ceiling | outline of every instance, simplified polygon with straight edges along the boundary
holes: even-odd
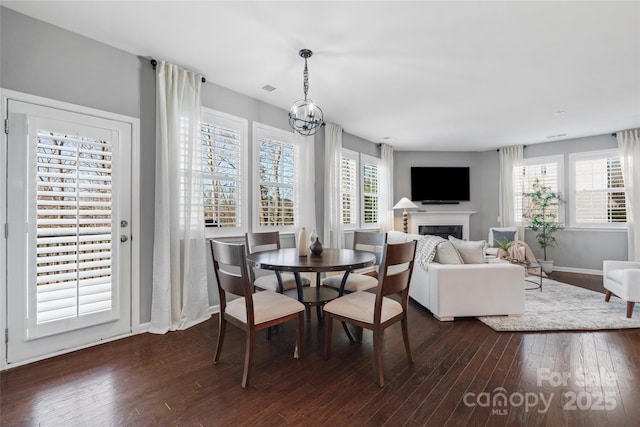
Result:
[[[302,47],[315,52],[309,63],[310,84],[309,97],[325,111],[325,120],[342,125],[345,131],[374,142],[387,142],[397,150],[481,151],[516,144],[529,144],[601,134],[640,126],[640,2],[551,1],[547,2],[425,1],[275,2],[167,1],[2,1],[3,6],[141,56],[165,60],[202,73],[209,81],[287,110],[302,94],[303,61],[297,54]],[[267,84],[277,88],[272,93],[260,89]]]

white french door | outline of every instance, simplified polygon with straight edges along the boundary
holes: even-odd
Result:
[[[104,340],[131,332],[131,253],[130,240],[131,200],[131,153],[132,131],[130,123],[9,99],[7,106],[8,117],[7,178],[7,317],[8,335],[6,351],[8,364],[34,359]]]

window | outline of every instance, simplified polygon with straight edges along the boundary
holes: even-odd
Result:
[[[203,108],[201,122],[202,141],[204,218],[208,236],[224,236],[241,235],[248,230],[247,224],[248,212],[246,201],[247,197],[246,144],[247,120],[208,109]]]
[[[531,212],[531,203],[527,194],[533,192],[534,186],[537,182],[540,186],[548,188],[550,192],[562,194],[562,176],[563,155],[557,156],[541,157],[524,159],[521,168],[514,171],[515,205],[515,218],[520,219],[519,224],[526,225],[526,217],[530,216]],[[564,213],[562,205],[551,207],[550,215],[555,217],[561,224]]]
[[[342,222],[346,229],[353,229],[358,228],[359,221],[358,212],[359,203],[358,198],[358,153],[350,150],[343,149],[341,160],[341,180],[340,184],[341,192],[342,214]]]
[[[373,157],[361,154],[361,169],[362,173],[361,177],[362,187],[362,228],[378,228],[379,224],[379,210],[380,188],[380,160]]]
[[[626,223],[626,204],[625,191],[622,170],[622,160],[617,150],[607,150],[574,154],[570,156],[570,161],[572,185],[572,206],[571,225],[579,227],[623,227]]]
[[[254,231],[278,230],[284,232],[293,232],[298,225],[301,215],[298,197],[301,182],[300,159],[303,158],[301,151],[305,149],[304,145],[294,140],[292,133],[254,122],[254,165],[255,176]]]

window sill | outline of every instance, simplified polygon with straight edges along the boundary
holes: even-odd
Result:
[[[563,231],[576,232],[622,232],[626,233],[628,228],[624,227],[601,227],[603,226],[597,227],[577,227],[567,227],[563,229]]]

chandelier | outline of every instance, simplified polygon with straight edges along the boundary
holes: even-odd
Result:
[[[313,103],[311,99],[307,98],[307,93],[309,88],[308,75],[307,59],[311,57],[313,53],[310,49],[301,49],[298,54],[304,59],[305,63],[303,76],[304,80],[304,99],[297,100],[291,107],[289,113],[289,124],[295,131],[304,136],[309,136],[313,135],[318,131],[320,127],[324,125],[322,109]]]

